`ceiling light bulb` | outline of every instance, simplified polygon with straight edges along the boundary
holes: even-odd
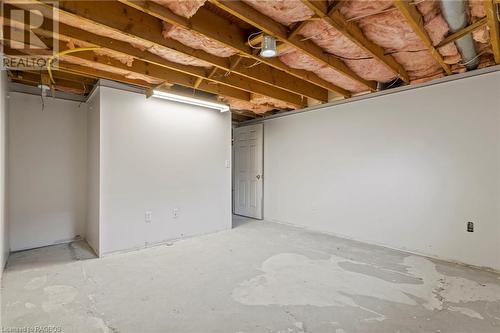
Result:
[[[263,57],[268,58],[273,57],[277,55],[276,38],[273,37],[268,35],[264,35],[263,38],[261,46],[262,46],[260,54]]]

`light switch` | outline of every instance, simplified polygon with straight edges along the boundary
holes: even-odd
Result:
[[[152,219],[152,212],[150,211],[146,211],[145,214],[145,222],[147,223],[151,223]]]

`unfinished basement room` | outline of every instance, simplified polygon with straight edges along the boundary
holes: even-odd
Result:
[[[0,113],[0,332],[28,333],[500,333],[500,0],[0,0],[1,34]]]

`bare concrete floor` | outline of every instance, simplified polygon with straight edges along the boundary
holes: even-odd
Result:
[[[355,242],[279,224],[236,218],[234,230],[176,242],[169,246],[160,246],[144,250],[95,259],[85,243],[81,242],[16,253],[9,258],[2,293],[2,327],[17,327],[53,325],[61,326],[64,332],[129,332],[134,333],[165,332],[221,333],[226,332],[332,332],[336,333],[413,332],[468,332],[473,333],[500,332],[500,275]]]

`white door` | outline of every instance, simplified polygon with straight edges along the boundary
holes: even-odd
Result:
[[[262,172],[263,166],[263,124],[240,127],[234,129],[233,136],[234,141],[233,145],[234,149],[234,206],[235,214],[254,218],[258,219],[262,219],[262,204],[263,182]]]

